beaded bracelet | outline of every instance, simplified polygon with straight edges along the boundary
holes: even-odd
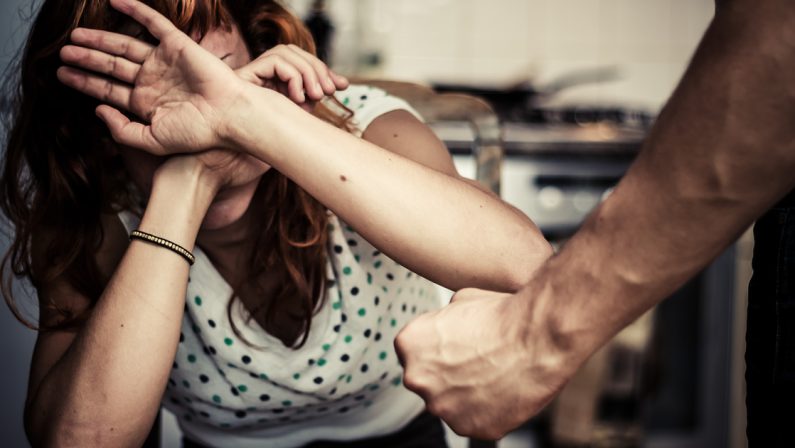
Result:
[[[176,253],[184,258],[191,265],[193,265],[195,261],[194,255],[186,249],[179,245],[173,242],[157,236],[137,230],[133,230],[130,235],[130,240],[137,239],[166,248]]]

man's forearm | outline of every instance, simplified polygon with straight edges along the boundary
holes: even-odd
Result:
[[[544,319],[562,346],[573,345],[586,356],[647,309],[664,299],[724,250],[755,219],[795,185],[795,82],[791,81],[795,61],[795,3],[785,0],[764,1],[730,0],[722,3],[682,82],[662,112],[635,164],[607,201],[589,219],[563,250],[545,266],[528,288],[528,295],[533,294],[534,317]]]

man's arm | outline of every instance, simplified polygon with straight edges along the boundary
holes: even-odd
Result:
[[[465,290],[451,306],[413,321],[398,338],[397,346],[406,364],[406,385],[424,397],[432,411],[443,417],[457,432],[484,437],[498,437],[535,414],[549,401],[586,359],[622,328],[669,295],[712,260],[774,202],[795,186],[795,41],[795,3],[788,0],[726,0],[718,3],[716,15],[683,79],[660,116],[638,158],[610,198],[597,209],[558,255],[550,259],[524,289],[512,297]]]

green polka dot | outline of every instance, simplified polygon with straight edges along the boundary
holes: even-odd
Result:
[[[370,392],[371,391],[374,391],[378,389],[379,389],[379,385],[378,384],[374,384],[369,387]]]
[[[324,351],[328,351],[331,347],[331,345],[329,344],[323,344],[322,348]]]
[[[343,268],[343,273],[346,275],[351,275],[352,271],[353,270],[349,267],[347,266]]]
[[[394,327],[397,325],[397,320],[393,318],[394,319],[391,319],[390,324],[393,328]]]
[[[187,380],[183,380],[182,383],[184,387],[189,388],[190,388],[190,384]]]
[[[386,286],[382,286],[382,290],[386,293],[388,293],[388,288]]]
[[[360,308],[358,311],[358,315],[361,316],[365,316],[366,314],[366,309],[364,308]]]
[[[379,317],[377,321],[378,325],[379,324],[382,322],[383,318],[384,317]]]
[[[301,375],[299,374],[301,373],[295,373],[293,376],[294,380],[299,380]]]
[[[242,384],[237,387],[237,388],[239,391],[240,392],[247,392],[248,389],[246,385],[242,385]]]
[[[219,425],[221,426],[219,427],[224,428],[228,428],[232,426],[228,423],[223,423]]]
[[[195,355],[191,354],[189,354],[187,358],[190,363],[195,363],[197,359]]]
[[[343,374],[338,377],[338,381],[343,380],[346,376],[346,374]]]
[[[350,101],[350,99],[349,97],[345,97],[342,102],[345,106],[349,105]]]
[[[369,400],[367,400],[366,402],[365,400],[364,407],[368,407],[372,406],[373,402]]]
[[[215,403],[219,403],[219,405],[222,401],[220,396],[218,395],[214,395],[213,394],[212,399]]]
[[[268,376],[264,373],[262,373],[258,376],[263,380],[267,380],[268,378]]]
[[[397,294],[401,294],[402,292],[402,287],[399,287],[397,290]]]
[[[358,255],[354,255],[354,258],[357,263],[360,262],[360,256]]]
[[[377,269],[381,267],[382,263],[382,261],[378,260],[374,263],[374,267]]]
[[[352,375],[348,375],[346,379],[346,383],[351,383],[352,379]]]
[[[335,302],[332,304],[332,308],[335,310],[337,310],[341,308],[341,302]]]
[[[196,296],[194,300],[194,301],[197,306],[201,306],[202,304],[202,300],[200,296]]]
[[[387,357],[387,353],[384,351],[382,351],[379,355],[379,359],[381,360],[385,360]]]
[[[322,367],[323,366],[328,362],[323,358],[321,358],[317,361],[317,365]]]
[[[283,402],[282,400],[282,405],[286,407],[292,406],[293,403],[289,400],[284,400]]]
[[[397,377],[392,380],[392,384],[395,386],[399,386],[400,385],[402,381],[400,377]]]
[[[367,276],[367,282],[368,284],[372,284],[373,278],[372,276],[368,271]]]
[[[227,337],[227,338],[224,339],[224,343],[228,346],[231,346],[233,344],[233,340],[232,339]]]
[[[352,340],[352,336],[350,335],[346,335],[344,339],[345,343],[350,343]]]

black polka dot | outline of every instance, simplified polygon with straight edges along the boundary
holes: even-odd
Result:
[[[382,337],[380,332],[375,334],[374,339],[375,341],[379,341],[381,338]]]
[[[377,296],[375,296],[374,301],[374,305],[377,306],[380,304],[380,298]]]
[[[235,412],[235,416],[238,418],[245,418],[247,414],[245,411],[239,410]]]
[[[347,315],[344,313],[342,313],[341,316],[341,320],[343,323],[347,321]]]
[[[284,409],[280,408],[277,408],[272,410],[272,413],[276,414],[280,414],[284,412]]]
[[[372,252],[372,256],[375,257],[380,255],[381,253],[382,252],[375,250],[377,251]]]
[[[411,310],[412,314],[416,314],[417,310],[417,307],[416,306],[412,306]]]
[[[217,353],[216,349],[212,346],[209,347],[209,352],[213,355],[215,355]]]
[[[201,374],[199,377],[202,383],[207,383],[209,381],[209,377],[207,375]]]
[[[344,362],[350,361],[349,360],[350,358],[348,354],[343,354],[340,358],[341,361]]]
[[[340,408],[338,412],[340,413],[344,413],[348,412],[349,408],[350,407],[345,406],[345,407]]]
[[[176,386],[176,384],[175,380],[170,378],[169,380],[169,384],[173,386]]]
[[[317,409],[317,412],[320,413],[328,411],[328,408],[326,407],[321,407]]]
[[[290,417],[286,416],[279,418],[279,421],[283,422],[287,422],[290,421]]]
[[[380,379],[383,380],[387,378],[388,374],[389,373],[385,372],[381,375]]]
[[[368,99],[368,97],[365,93],[364,95],[362,95],[361,94],[360,99],[363,101]]]
[[[213,328],[217,327],[216,326],[216,324],[214,320],[210,319],[208,321],[208,325]]]
[[[352,296],[353,295],[358,295],[359,291],[359,288],[357,287],[353,287],[350,292]]]
[[[339,332],[340,330],[340,325],[338,324],[333,327],[333,331],[335,332]]]
[[[334,245],[334,247],[333,249],[335,253],[340,254],[344,251],[343,250],[342,246],[338,245]]]
[[[315,364],[315,360],[313,359],[309,359],[307,364],[311,366]]]
[[[178,369],[179,367],[177,363],[175,362],[174,361],[172,368],[174,369]]]
[[[404,312],[408,311],[407,310],[407,304],[405,303],[403,303],[401,309]]]
[[[270,400],[270,396],[267,394],[263,394],[259,396],[260,401],[264,401],[262,402],[268,401]]]
[[[201,417],[208,418],[210,417],[210,414],[204,411],[200,411],[199,413]]]
[[[387,279],[391,281],[395,279],[394,278],[393,274],[389,273],[387,273],[386,276]]]
[[[337,388],[336,387],[332,389],[329,393],[329,395],[333,395],[337,392]]]
[[[251,363],[251,359],[248,355],[244,355],[243,357],[242,355],[241,361],[245,364],[249,364]]]
[[[319,385],[323,383],[323,378],[321,377],[315,377],[313,380],[314,383]]]
[[[367,364],[363,364],[360,369],[362,373],[368,372],[369,368]]]
[[[357,241],[352,239],[349,239],[347,242],[349,246],[357,246]]]
[[[180,343],[184,341],[184,335],[181,331],[180,335],[180,339],[179,341]]]
[[[230,392],[235,396],[238,396],[239,394],[239,392],[236,387],[234,387],[234,386],[230,388]]]
[[[364,334],[365,339],[370,337],[372,332],[371,331],[370,329],[366,329],[363,334]]]
[[[361,401],[365,399],[366,397],[363,395],[359,395],[355,397],[356,402],[357,401]]]
[[[410,278],[413,274],[410,270],[408,273],[407,271],[406,278]]]

